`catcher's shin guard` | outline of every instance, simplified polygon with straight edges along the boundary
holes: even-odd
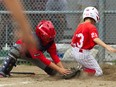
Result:
[[[16,62],[16,60],[10,57],[7,57],[4,62],[1,68],[0,72],[1,76],[2,74],[4,78],[5,77],[8,75],[10,75],[10,71],[11,71]]]
[[[44,71],[48,74],[48,75],[53,76],[57,74],[57,71],[47,66],[46,67]]]
[[[19,50],[15,47],[13,47],[13,50],[12,48],[8,54],[8,56],[4,61],[0,69],[0,75],[4,77],[9,76],[10,76],[10,71],[12,70],[13,66],[17,66],[15,64],[17,60],[17,59],[19,56]]]

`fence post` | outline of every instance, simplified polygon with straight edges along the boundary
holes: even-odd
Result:
[[[99,10],[100,20],[98,28],[99,26],[99,35],[100,39],[104,41],[105,39],[105,33],[104,20],[104,8],[105,0],[99,0]],[[105,58],[105,49],[103,47],[99,46],[98,58],[99,56],[98,61],[99,63],[103,63],[103,61]]]

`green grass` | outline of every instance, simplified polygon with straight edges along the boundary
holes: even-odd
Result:
[[[113,61],[111,62],[116,65],[116,60],[115,60]]]

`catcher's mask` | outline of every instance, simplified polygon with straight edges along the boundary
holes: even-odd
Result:
[[[40,21],[40,22],[36,27],[36,33],[38,37],[40,37],[41,40],[45,42],[49,42],[53,40],[55,38],[56,32],[54,27],[51,21],[45,20],[44,20]]]

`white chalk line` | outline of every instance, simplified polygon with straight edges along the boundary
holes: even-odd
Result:
[[[0,84],[0,87],[8,86],[12,86],[20,84],[25,84],[32,83],[30,81],[27,81],[23,82],[17,82],[19,83],[15,82],[17,83],[5,84]]]

